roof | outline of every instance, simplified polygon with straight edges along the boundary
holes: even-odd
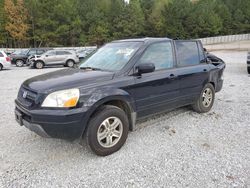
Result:
[[[145,38],[139,38],[127,39],[117,40],[112,42],[151,42],[160,41],[173,40],[169,38],[159,38],[147,37]]]

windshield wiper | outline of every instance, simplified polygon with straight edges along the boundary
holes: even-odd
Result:
[[[93,70],[103,70],[99,68],[89,67],[80,67],[80,69],[88,70],[86,69]]]

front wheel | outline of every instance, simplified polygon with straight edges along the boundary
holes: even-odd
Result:
[[[35,64],[35,68],[40,69],[42,69],[44,67],[44,63],[41,61],[37,61]]]
[[[195,111],[199,113],[204,113],[210,111],[213,105],[215,96],[215,90],[213,85],[209,83],[207,84],[206,84],[201,93],[199,97],[193,105],[194,106],[192,106]]]
[[[3,65],[1,63],[0,66],[0,72],[3,68]]]
[[[111,154],[119,150],[124,144],[127,138],[129,127],[128,119],[124,111],[117,107],[108,105],[103,107],[91,118],[91,119],[88,125],[87,131],[86,134],[86,140],[88,145],[95,154],[102,156],[106,156]]]
[[[250,67],[247,67],[248,74],[250,74]]]

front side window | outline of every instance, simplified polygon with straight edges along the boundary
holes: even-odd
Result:
[[[59,55],[66,55],[66,52],[64,51],[57,51],[56,54]]]
[[[44,53],[46,51],[42,50],[37,50],[37,54],[40,55]]]
[[[48,51],[44,54],[46,55],[53,56],[51,55],[56,55],[56,52],[54,51]]]
[[[176,45],[178,61],[178,65],[181,66],[185,66],[196,65],[200,63],[200,59],[198,50],[197,43],[196,42],[188,41],[175,41]]]
[[[105,70],[110,71],[118,71],[122,69],[128,62],[143,43],[141,42],[113,42],[115,43],[110,43],[101,48],[80,65],[80,68],[84,68],[89,67],[97,69]]]
[[[144,53],[140,59],[138,63],[141,64],[149,63],[153,63],[155,66],[155,70],[159,70],[164,69],[171,68],[174,66],[174,62],[173,55],[172,46],[170,42],[159,42],[161,43],[156,43],[149,46]]]
[[[36,54],[36,50],[30,50],[28,54],[29,55],[35,55]]]

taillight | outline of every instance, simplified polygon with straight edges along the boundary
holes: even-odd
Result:
[[[6,57],[6,61],[9,62],[10,61],[10,57]]]

